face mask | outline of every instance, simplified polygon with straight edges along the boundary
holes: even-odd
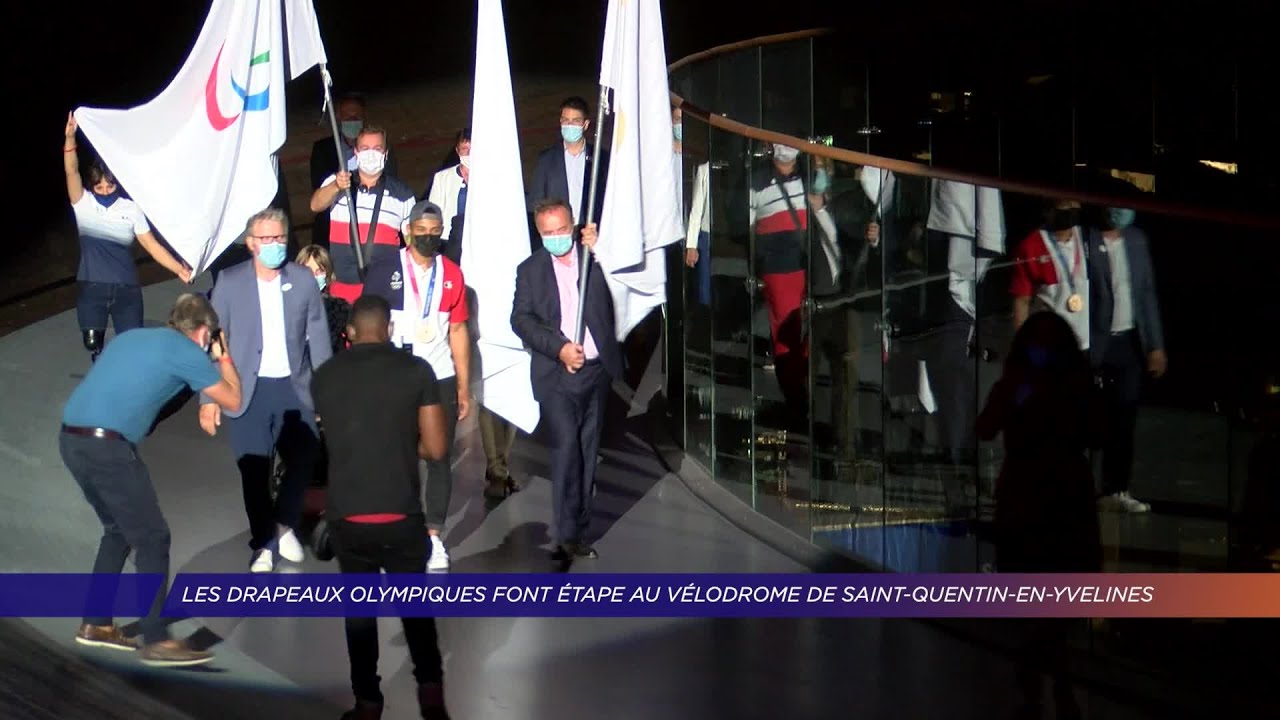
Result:
[[[1115,229],[1121,230],[1132,225],[1135,219],[1136,213],[1134,210],[1125,208],[1110,208],[1108,211],[1108,216],[1111,227]]]
[[[259,261],[265,266],[272,269],[278,268],[285,263],[286,257],[287,249],[284,243],[270,243],[259,246],[258,257]]]
[[[1069,230],[1078,225],[1079,219],[1079,209],[1057,209],[1052,212],[1050,216],[1048,226],[1051,231],[1064,231]]]
[[[563,140],[569,143],[576,143],[582,139],[584,132],[584,127],[577,125],[561,125],[560,130]]]
[[[678,142],[682,142],[682,130],[683,128],[682,123],[677,123],[673,125],[673,135],[674,139]]]
[[[319,275],[314,276],[317,283],[319,289],[322,290],[327,286],[327,275],[323,274]]]
[[[798,149],[779,144],[773,144],[774,155],[777,160],[784,163],[789,163],[793,161],[798,157],[799,153]]]
[[[545,249],[554,256],[558,257],[566,255],[572,248],[573,240],[572,235],[566,234],[564,235],[556,235],[542,236],[542,243]]]
[[[343,137],[350,141],[354,141],[360,131],[365,126],[362,120],[350,120],[344,121],[340,124],[340,131]]]
[[[412,246],[417,253],[425,257],[433,257],[438,253],[442,240],[442,235],[428,235],[418,236],[414,235],[411,240]]]
[[[385,166],[386,157],[384,153],[374,149],[370,149],[359,152],[356,156],[359,169],[363,172],[370,175],[375,175],[381,173]]]
[[[815,173],[811,188],[812,192],[820,194],[826,192],[829,188],[829,176],[825,169],[819,168]]]
[[[470,168],[470,158],[469,154],[464,156],[460,156],[460,163],[463,167]]]
[[[110,193],[105,195],[101,195],[95,192],[91,193],[100,205],[105,208],[109,208],[119,199],[120,195],[119,191],[115,190]]]

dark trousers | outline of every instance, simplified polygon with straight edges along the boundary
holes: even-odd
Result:
[[[277,524],[296,529],[300,521],[306,488],[310,483],[319,454],[319,443],[314,411],[303,408],[289,378],[271,379],[258,378],[248,409],[240,417],[228,419],[230,441],[242,478],[243,497],[251,531],[250,548],[256,551],[275,542]],[[279,453],[285,465],[285,474],[274,505],[271,496],[273,450]]]
[[[80,329],[106,331],[109,319],[117,335],[131,329],[142,327],[144,322],[143,298],[140,286],[115,283],[89,282],[81,282],[76,308]]]
[[[420,574],[426,571],[427,549],[423,539],[425,532],[421,515],[386,524],[364,524],[341,521],[333,526],[333,538],[336,557],[341,572],[345,574],[375,574],[382,571],[392,574]],[[358,700],[379,703],[383,702],[378,671],[379,648],[377,618],[350,617],[345,619],[345,626],[353,692]],[[438,645],[438,637],[434,617],[402,618],[405,637],[414,666],[414,675],[418,683],[441,682],[443,674],[443,662]]]
[[[425,474],[426,521],[428,529],[442,530],[447,518],[452,486],[451,464],[452,448],[458,417],[457,392],[457,381],[456,376],[438,381],[438,388],[444,413],[448,448],[445,457],[437,461],[420,461],[420,466]]]
[[[1137,332],[1129,331],[1110,336],[1099,371],[1102,382],[1102,393],[1107,413],[1108,423],[1102,450],[1102,491],[1105,496],[1129,490],[1132,474],[1137,413],[1144,369],[1143,356]]]
[[[561,544],[580,542],[590,522],[592,507],[592,490],[610,380],[601,363],[592,360],[577,372],[560,374],[559,390],[541,401],[541,414],[548,427],[551,441],[551,471],[554,539]]]
[[[167,640],[169,636],[166,624],[160,615],[168,590],[170,541],[170,531],[161,511],[148,471],[132,444],[123,440],[80,436],[61,433],[59,439],[60,455],[102,523],[103,531],[93,569],[106,582],[121,574],[130,552],[136,553],[135,561],[139,574],[160,574],[164,579],[147,617],[140,621],[144,642],[151,643]],[[112,625],[112,617],[84,617],[84,623],[101,626]]]

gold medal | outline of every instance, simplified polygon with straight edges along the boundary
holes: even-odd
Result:
[[[436,325],[430,317],[419,320],[416,343],[430,343],[434,341],[436,336]]]
[[[1073,294],[1068,298],[1066,306],[1069,311],[1073,313],[1079,312],[1082,310],[1084,305],[1082,297],[1078,294]]]

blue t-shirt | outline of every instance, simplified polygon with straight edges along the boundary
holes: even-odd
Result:
[[[73,208],[79,232],[81,256],[77,277],[78,281],[138,285],[137,271],[132,248],[137,236],[150,231],[150,227],[139,207],[131,199],[120,197],[108,206],[103,206],[87,188]]]
[[[219,382],[222,376],[208,355],[191,340],[171,327],[135,329],[121,334],[108,345],[79,386],[73,391],[64,408],[63,423],[67,425],[115,430],[135,444],[143,439],[163,406],[185,386],[201,391]]]

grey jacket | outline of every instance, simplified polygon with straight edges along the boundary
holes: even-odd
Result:
[[[282,268],[281,282],[286,330],[286,343],[294,389],[305,408],[314,408],[310,388],[313,370],[328,360],[332,353],[324,302],[310,270],[289,261]],[[254,262],[250,260],[221,272],[212,294],[211,302],[231,343],[229,350],[241,378],[242,400],[239,411],[223,413],[229,417],[240,417],[251,404],[258,375],[263,347],[261,313]],[[213,401],[202,395],[201,404],[207,404]]]
[[[1123,246],[1128,261],[1134,322],[1144,353],[1164,349],[1163,329],[1147,236],[1141,229],[1131,226],[1122,230]],[[1090,355],[1094,366],[1100,365],[1104,359],[1111,330],[1115,302],[1112,285],[1110,251],[1105,247],[1101,229],[1090,229],[1088,237],[1089,256],[1088,269],[1090,277]]]

